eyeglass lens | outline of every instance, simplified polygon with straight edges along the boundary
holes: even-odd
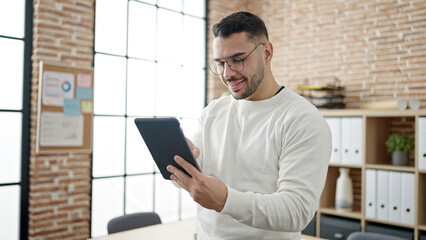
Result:
[[[215,60],[210,62],[209,68],[216,74],[222,74],[224,70],[225,66],[226,63],[230,69],[237,72],[241,71],[244,67],[244,60],[238,56],[227,61],[223,61]]]

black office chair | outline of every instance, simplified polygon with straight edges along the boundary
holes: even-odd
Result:
[[[133,229],[152,225],[159,224],[161,223],[161,220],[158,214],[154,212],[143,212],[139,213],[134,213],[121,216],[111,219],[108,223],[107,228],[108,234],[110,234],[119,232]]]
[[[353,232],[348,236],[347,240],[407,240],[404,238],[402,238],[394,236],[378,233],[364,232],[363,232]]]

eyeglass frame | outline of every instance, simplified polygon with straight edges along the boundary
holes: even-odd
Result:
[[[253,48],[253,50],[248,53],[248,55],[243,58],[242,58],[239,56],[235,56],[225,57],[227,58],[231,59],[230,60],[235,58],[239,58],[242,64],[242,65],[241,69],[237,70],[233,69],[231,64],[228,63],[229,60],[225,61],[224,61],[217,59],[213,59],[209,61],[209,67],[210,71],[216,75],[220,75],[223,74],[225,67],[225,63],[229,65],[227,66],[232,70],[236,72],[241,72],[244,68],[244,62],[251,54],[253,52],[257,49],[259,45],[263,45],[266,43],[260,42]],[[219,62],[223,63],[222,71],[220,73],[216,73],[211,67],[213,63],[216,63],[216,70],[217,68],[217,62]]]

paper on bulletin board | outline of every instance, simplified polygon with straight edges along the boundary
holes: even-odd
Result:
[[[91,81],[92,81],[91,76],[90,74],[78,74],[77,77],[77,87],[88,88],[92,88]]]
[[[78,99],[64,99],[63,110],[64,115],[81,115],[80,106],[80,100]]]
[[[66,98],[74,98],[74,94],[75,82],[74,75],[71,73],[57,72],[49,71],[45,71],[43,75],[43,86],[42,101],[43,105],[50,106],[63,106],[64,100]]]
[[[91,88],[83,88],[77,87],[76,90],[76,99],[92,99],[93,92]]]
[[[40,143],[40,146],[83,146],[83,130],[84,124],[82,115],[65,115],[59,112],[42,112],[41,115]]]
[[[89,114],[93,113],[93,106],[92,101],[88,100],[81,100],[81,113],[85,114]]]

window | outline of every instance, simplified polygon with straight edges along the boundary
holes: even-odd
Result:
[[[31,66],[31,57],[32,1],[17,0],[15,1],[0,1],[0,22],[5,24],[0,24],[0,71],[3,75],[0,79],[0,195],[1,202],[0,207],[0,239],[26,239],[28,226],[28,167],[29,157],[28,150],[29,146],[30,100]]]
[[[95,22],[95,71],[92,188],[92,237],[105,235],[107,223],[111,218],[125,214],[144,211],[156,211],[164,222],[175,221],[195,216],[195,204],[186,191],[178,189],[169,182],[164,180],[155,165],[133,121],[137,117],[162,116],[174,116],[178,117],[185,134],[191,136],[192,129],[201,113],[205,103],[206,61],[206,4],[204,0],[153,0],[149,1],[123,0],[97,0]]]

